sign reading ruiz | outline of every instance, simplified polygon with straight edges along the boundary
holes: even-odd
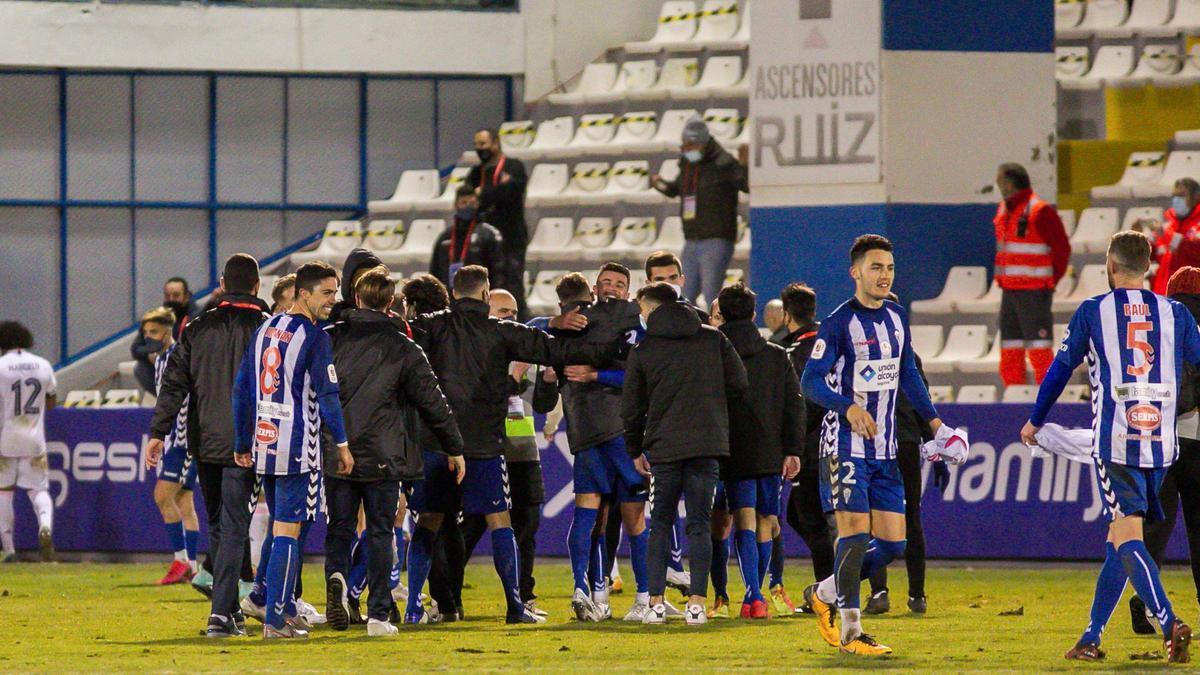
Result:
[[[750,108],[753,130],[750,181],[753,186],[784,186],[811,183],[874,183],[880,180],[880,88],[881,0],[801,0],[753,3],[752,8],[755,37],[750,46],[751,97]]]

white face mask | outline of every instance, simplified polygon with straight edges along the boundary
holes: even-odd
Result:
[[[697,150],[689,150],[682,153],[684,158],[688,160],[690,163],[695,164],[699,162],[702,157],[702,153]]]

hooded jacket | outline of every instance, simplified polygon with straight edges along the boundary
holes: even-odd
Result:
[[[246,294],[230,293],[224,295],[215,307],[190,321],[182,333],[164,372],[151,426],[151,438],[162,440],[173,430],[177,414],[185,399],[190,397],[188,408],[188,450],[198,461],[233,466],[234,430],[232,395],[236,373],[254,333],[268,317],[268,308],[259,298]]]
[[[591,448],[623,435],[624,428],[621,417],[622,390],[596,381],[585,383],[567,381],[562,369],[557,370],[557,384],[545,382],[541,377],[536,378],[534,396],[534,411],[544,414],[555,408],[560,391],[563,399],[563,412],[567,422],[568,443],[572,454]],[[639,311],[637,303],[618,300],[603,300],[596,303],[580,303],[582,314],[588,318],[588,326],[582,331],[551,331],[555,337],[568,341],[580,340],[592,344],[617,344],[624,351],[633,344],[629,333],[636,332],[640,325]],[[623,368],[622,358],[612,367]]]
[[[420,316],[412,321],[418,343],[425,351],[458,423],[464,444],[463,456],[472,459],[489,459],[503,455],[508,396],[510,391],[509,363],[515,361],[544,365],[585,364],[602,367],[616,351],[612,345],[593,345],[577,340],[566,344],[537,329],[515,322],[490,318],[488,304],[473,298],[454,299],[448,310]]]
[[[788,355],[795,373],[798,378],[802,375],[813,349],[820,324],[815,321],[804,325],[784,338]],[[827,411],[808,398],[804,399],[806,425],[803,447],[802,464],[814,466],[819,459],[820,438],[822,421]]]
[[[729,455],[729,404],[743,396],[748,386],[746,370],[731,343],[717,329],[702,325],[696,311],[683,303],[665,303],[654,310],[648,318],[646,336],[630,352],[626,365],[622,402],[622,416],[628,453],[635,458],[644,453],[651,463],[668,463],[703,457],[724,457]]]
[[[479,265],[488,269],[493,288],[502,287],[505,279],[503,262],[504,258],[501,251],[502,239],[500,232],[494,227],[484,222],[466,222],[455,218],[449,227],[439,235],[434,245],[430,263],[430,273],[441,281],[447,289],[451,289],[452,269],[453,264],[472,265]],[[468,229],[470,232],[470,240],[466,243]]]
[[[1178,401],[1176,406],[1177,414],[1185,414],[1200,405],[1200,371],[1185,362],[1183,373],[1183,378],[1179,385]],[[1186,293],[1176,293],[1169,298],[1180,303],[1200,322],[1200,294]]]
[[[341,320],[343,313],[356,308],[352,281],[356,272],[360,270],[370,269],[381,265],[382,261],[372,252],[364,248],[355,248],[349,253],[343,266],[341,278],[341,294],[342,300],[335,304],[331,310],[329,319],[331,323]]]
[[[422,452],[412,440],[411,411],[416,410],[424,424],[453,455],[461,452],[462,440],[453,416],[423,351],[395,326],[393,318],[382,312],[364,309],[353,309],[342,313],[342,320],[326,328],[333,342],[333,361],[338,373],[340,396],[349,446],[356,463],[348,480],[366,481],[385,480],[411,480],[423,477]],[[325,452],[325,470],[328,475],[337,475],[337,458],[334,452]]]
[[[737,213],[739,192],[749,192],[747,168],[722,148],[715,139],[710,138],[705,147],[700,161],[694,164],[684,157],[680,159],[678,177],[672,181],[664,181],[666,189],[661,191],[667,196],[672,198],[696,195],[695,219],[684,218],[683,227],[685,238],[691,240],[718,238],[734,242],[737,238]],[[683,215],[682,198],[679,212]]]
[[[801,456],[805,433],[805,418],[798,377],[784,349],[767,341],[750,319],[724,323],[719,330],[728,338],[746,369],[749,386],[745,395],[730,403],[730,457],[724,464],[722,476],[727,480],[739,480],[766,475],[775,475],[781,472],[784,455]]]
[[[896,436],[897,443],[908,446],[919,445],[928,440],[933,440],[934,435],[928,422],[920,417],[911,403],[902,391],[898,391],[895,410]],[[920,357],[914,354],[922,379],[927,382]]]

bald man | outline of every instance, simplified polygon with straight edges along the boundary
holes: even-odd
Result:
[[[519,554],[519,588],[522,601],[528,610],[543,618],[548,614],[535,606],[534,579],[533,574],[536,533],[540,524],[541,505],[546,501],[539,453],[536,442],[532,411],[521,395],[528,389],[529,381],[525,376],[530,364],[513,362],[510,372],[509,413],[506,421],[505,460],[509,477],[512,506],[510,511]],[[489,294],[489,316],[502,320],[518,320],[518,304],[512,293],[503,289],[492,289]],[[487,528],[483,516],[464,515],[462,527],[466,553],[464,565]]]
[[[764,319],[765,326],[771,333],[768,341],[786,347],[786,339],[789,334],[787,323],[787,319],[782,300],[777,298],[769,301],[765,306]]]

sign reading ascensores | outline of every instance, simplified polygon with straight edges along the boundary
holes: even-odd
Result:
[[[880,86],[881,0],[773,0],[752,3],[754,34],[750,49],[752,142],[751,185],[784,186],[816,183],[872,183],[880,181]]]

